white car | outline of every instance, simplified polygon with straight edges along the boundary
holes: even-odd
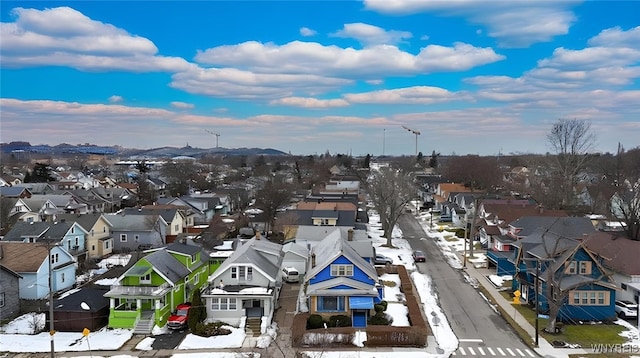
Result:
[[[620,300],[615,302],[615,311],[619,317],[623,319],[628,318],[634,318],[638,316],[638,304],[628,301],[622,301]]]

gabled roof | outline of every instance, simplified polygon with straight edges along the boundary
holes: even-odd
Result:
[[[348,277],[336,277],[331,279],[315,283],[308,286],[306,291],[308,295],[331,296],[340,296],[347,295],[351,296],[355,295],[362,296],[371,296],[375,297],[379,294],[374,286],[358,281]],[[340,286],[347,286],[350,288],[343,288],[335,289]]]
[[[71,222],[64,220],[65,221],[47,222],[17,222],[5,236],[3,240],[10,241],[20,241],[30,237],[45,238],[53,240],[59,240],[67,234],[74,225],[84,231],[85,235],[88,232],[79,225],[77,225],[72,220]]]
[[[153,231],[155,223],[147,219],[147,216],[141,215],[125,215],[116,214],[112,215],[104,215],[104,217],[107,221],[112,227],[114,231]]]
[[[252,265],[258,271],[272,282],[275,282],[278,276],[283,257],[282,250],[282,245],[277,244],[264,239],[258,239],[254,237],[238,247],[236,249],[209,278],[209,282],[214,282],[214,280],[232,266],[241,265]]]
[[[68,222],[75,222],[77,223],[88,232],[89,232],[96,223],[104,214],[98,213],[88,213],[86,214],[56,214],[57,218],[61,220],[63,219]]]
[[[510,223],[511,226],[522,229],[517,235],[522,237],[527,236],[538,230],[547,230],[559,236],[571,238],[579,238],[586,234],[590,234],[596,231],[591,221],[585,217],[553,217],[531,216],[525,216]]]
[[[0,241],[0,250],[1,254],[0,259],[0,264],[17,273],[24,272],[36,272],[48,257],[48,249],[47,245],[39,243],[33,243],[11,242]]]
[[[31,192],[27,189],[23,187],[17,186],[4,186],[0,187],[0,194],[4,197],[19,197],[25,193],[29,196],[31,195]]]
[[[152,252],[139,260],[144,260],[151,264],[153,270],[162,277],[170,284],[173,286],[183,279],[184,277],[188,276],[191,271],[172,255],[163,249]],[[131,273],[135,272],[139,267],[137,263],[136,263],[119,278],[121,279]]]
[[[142,208],[125,208],[124,211],[125,215],[157,215],[163,218],[164,222],[171,223],[176,215],[176,214],[180,215],[181,211],[175,206],[172,207],[164,206],[164,208],[153,208],[149,206]]]
[[[313,262],[313,254],[315,258],[316,265],[308,270],[305,280],[311,279],[338,258],[343,256],[353,264],[362,270],[366,275],[375,280],[377,279],[378,275],[373,265],[364,259],[350,246],[348,241],[344,239],[339,235],[330,235],[315,245],[312,249],[311,253]]]
[[[611,232],[596,232],[586,236],[582,239],[587,249],[603,259],[603,265],[611,270],[628,275],[640,275],[640,261],[637,254],[640,252],[640,241],[630,240],[621,233]]]
[[[294,242],[290,242],[288,243],[283,245],[282,250],[284,254],[289,253],[289,252],[300,257],[304,258],[305,260],[308,259],[309,255],[309,250],[304,246],[300,244],[298,244]]]

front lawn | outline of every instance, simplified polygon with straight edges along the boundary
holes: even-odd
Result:
[[[561,333],[555,334],[550,334],[543,331],[547,324],[548,320],[544,318],[538,318],[539,330],[539,334],[550,343],[554,341],[563,341],[572,344],[578,344],[583,348],[588,349],[595,344],[621,344],[626,342],[626,339],[619,334],[625,330],[625,327],[615,324],[603,324],[605,323],[595,324],[588,323],[582,324],[565,324],[562,326]],[[535,327],[535,311],[527,305],[512,305],[523,317]],[[513,300],[512,293],[504,291],[500,293],[510,300]]]

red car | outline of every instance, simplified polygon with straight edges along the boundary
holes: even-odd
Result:
[[[425,253],[420,250],[415,250],[412,255],[414,262],[426,262],[426,258]]]
[[[191,307],[191,303],[184,303],[178,305],[175,312],[168,318],[167,325],[168,329],[178,330],[185,329],[187,326],[188,314]]]

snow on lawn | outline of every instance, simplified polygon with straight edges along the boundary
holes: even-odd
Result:
[[[210,337],[203,337],[192,334],[188,334],[183,340],[177,348],[181,350],[207,348],[240,348],[245,338],[245,334],[244,330],[230,326],[223,326],[221,327],[231,330],[231,334],[227,335],[214,336]]]
[[[309,352],[302,352],[303,355],[308,358],[374,358],[389,357],[399,355],[401,355],[405,358],[430,358],[434,356],[428,353],[423,350],[409,351],[404,350],[400,352],[390,352],[386,353],[376,352],[352,351],[345,351],[339,352],[335,351]]]
[[[505,282],[508,281],[510,281],[514,278],[510,275],[506,275],[502,276],[496,275],[489,275],[489,278],[492,283],[497,287],[502,287]]]
[[[28,313],[18,317],[0,329],[4,333],[0,335],[0,352],[10,352],[14,353],[23,352],[51,352],[49,331],[42,332],[45,327],[45,313],[36,314],[32,313]],[[54,345],[56,351],[89,351],[89,344],[92,350],[117,350],[132,337],[132,330],[110,329],[104,328],[98,331],[90,333],[88,337],[90,343],[87,343],[87,337],[84,337],[81,332],[56,332],[54,336]],[[41,332],[37,334],[33,332]]]

